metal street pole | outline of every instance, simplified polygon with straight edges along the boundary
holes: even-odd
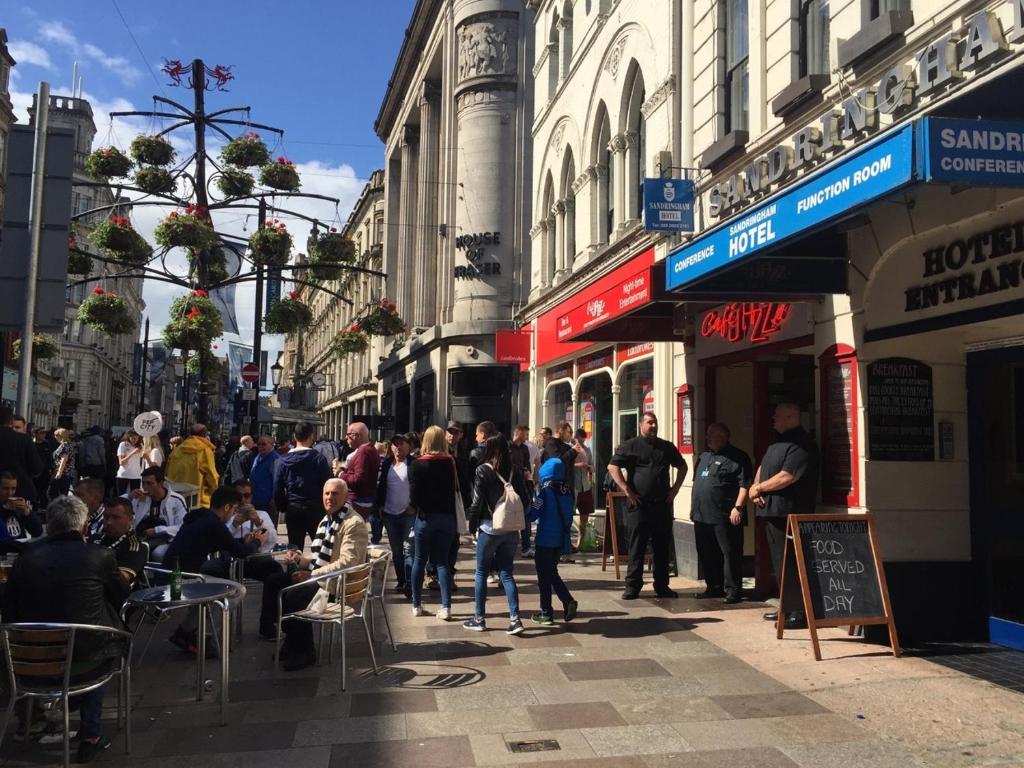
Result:
[[[145,320],[144,331],[144,338],[142,352],[139,400],[139,413],[146,412],[147,386],[147,375],[148,349],[150,322],[148,315]]]
[[[30,196],[30,215],[28,224],[30,235],[30,244],[27,277],[25,312],[21,336],[21,341],[17,407],[19,413],[29,418],[29,409],[32,363],[33,363],[32,347],[36,306],[38,273],[42,234],[49,96],[49,84],[41,81],[37,92],[33,168]]]
[[[264,289],[264,267],[257,263],[254,268],[256,273],[253,348],[253,362],[260,366],[262,350],[262,332]],[[263,381],[263,371],[261,366],[259,378],[252,386],[256,389],[256,395],[251,405],[250,428],[250,434],[255,440],[259,434],[259,391]],[[266,198],[261,196],[259,202],[257,228],[261,228],[266,224],[267,209]]]
[[[206,123],[205,102],[206,72],[204,62],[198,58],[192,61],[192,82],[194,94],[195,138],[196,163],[195,172],[195,186],[196,204],[205,210],[209,204],[206,187],[205,142]],[[197,421],[204,424],[208,422],[208,397],[206,383],[206,372],[207,350],[198,350],[198,375],[196,411]],[[198,283],[203,288],[207,288],[209,273],[209,250],[204,248],[197,253]],[[205,212],[204,217],[209,218],[209,214]]]

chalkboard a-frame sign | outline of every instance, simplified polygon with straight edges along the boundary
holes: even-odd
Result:
[[[890,642],[894,655],[898,657],[901,653],[890,603],[882,561],[878,551],[875,521],[871,514],[847,515],[812,515],[789,515],[781,580],[784,584],[797,577],[816,661],[822,659],[817,632],[818,627],[850,626],[851,635],[855,626],[888,624]],[[777,625],[777,638],[782,639],[785,614],[799,609],[795,606],[784,605],[780,595]]]
[[[626,519],[626,512],[630,504],[628,496],[624,493],[618,492],[607,492],[602,549],[602,571],[606,570],[609,554],[615,569],[616,580],[621,579],[620,563],[628,557],[629,535],[629,529]]]

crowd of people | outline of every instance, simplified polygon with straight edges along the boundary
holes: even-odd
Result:
[[[284,633],[277,657],[289,672],[314,664],[316,656],[309,624],[288,620],[276,627],[279,595],[286,613],[305,609],[317,593],[317,578],[366,561],[369,548],[387,539],[394,568],[394,593],[409,600],[414,618],[428,616],[426,597],[438,591],[437,620],[451,621],[460,547],[474,548],[473,608],[462,624],[469,631],[486,631],[488,587],[499,587],[507,604],[509,635],[524,631],[515,576],[516,555],[533,560],[541,602],[534,624],[553,625],[557,596],[563,621],[572,621],[580,606],[559,572],[559,564],[581,544],[599,487],[627,498],[628,563],[622,599],[635,600],[643,589],[645,557],[652,557],[653,592],[659,599],[678,596],[668,585],[674,501],[688,472],[677,446],[658,437],[658,416],[644,412],[637,436],[618,445],[599,483],[585,433],[564,422],[531,438],[528,426],[519,425],[506,437],[489,421],[478,423],[470,440],[456,420],[375,444],[365,423],[349,424],[343,442],[317,435],[314,425],[299,422],[286,442],[267,435],[237,437],[221,452],[203,424],[194,424],[185,438],[167,440],[126,431],[116,446],[98,429],[78,438],[66,430],[32,431],[7,408],[0,409],[0,554],[19,555],[3,593],[3,621],[65,621],[120,627],[119,611],[127,594],[139,584],[147,563],[224,578],[230,575],[232,561],[242,560],[244,576],[263,583],[259,636],[269,641]],[[748,456],[732,445],[726,424],[708,425],[705,450],[696,459],[691,505],[698,552],[708,589],[697,597],[739,602],[742,594],[742,532],[748,501],[764,519],[777,574],[781,559],[786,515],[814,510],[818,457],[794,403],[781,403],[774,412],[775,440],[755,473]],[[83,698],[79,759],[88,760],[109,743],[99,730],[99,694]],[[188,613],[169,640],[187,652],[198,653],[196,613]],[[52,600],[36,600],[30,582],[40,577],[52,584]],[[786,627],[801,626],[802,614],[786,615]],[[187,484],[193,504],[173,488],[174,483]],[[574,543],[573,520],[578,513],[580,537]],[[281,524],[288,544],[278,541]]]

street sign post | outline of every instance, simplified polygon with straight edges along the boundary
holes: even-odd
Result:
[[[259,379],[260,369],[258,363],[250,362],[242,366],[241,371],[241,377],[244,383],[256,383]]]

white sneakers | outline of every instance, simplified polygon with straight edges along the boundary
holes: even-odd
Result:
[[[412,613],[414,617],[421,617],[425,615],[423,608],[420,606],[413,606]]]
[[[451,617],[451,613],[449,608],[441,607],[436,613],[436,617],[440,620],[444,621],[448,621]]]

